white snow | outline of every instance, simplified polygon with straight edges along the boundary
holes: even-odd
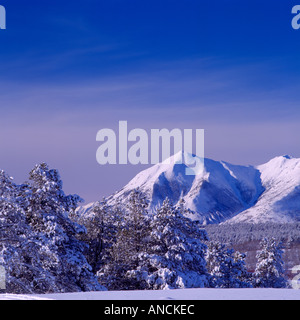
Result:
[[[0,295],[0,300],[79,300],[110,300],[115,301],[128,300],[138,300],[142,301],[153,300],[190,300],[194,301],[201,300],[300,300],[300,290],[284,289],[186,289],[182,290],[149,291],[122,291],[75,293],[40,295],[10,295],[8,294]]]
[[[183,197],[187,208],[197,213],[191,219],[196,219],[204,223],[217,223],[226,222],[231,223],[246,222],[253,223],[276,222],[280,223],[300,221],[300,159],[296,159],[289,156],[282,156],[274,158],[267,163],[256,167],[252,166],[241,166],[228,163],[205,159],[204,164],[204,170],[201,175],[189,176],[185,174],[186,164],[178,164],[179,155],[177,154],[168,160],[141,172],[135,177],[123,188],[109,198],[109,204],[113,204],[119,201],[124,203],[132,190],[138,188],[150,199],[150,210],[153,210],[162,203],[166,196],[175,204]],[[88,213],[93,204],[89,205],[80,209],[84,214]]]
[[[265,189],[255,205],[241,213],[229,221],[231,223],[240,222],[257,223],[262,222],[289,223],[300,220],[300,159],[291,158],[290,156],[281,156],[273,159],[267,163],[257,167],[261,174],[262,185]]]

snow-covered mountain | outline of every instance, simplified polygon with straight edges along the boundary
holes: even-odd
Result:
[[[257,169],[261,174],[261,183],[265,190],[261,195],[255,204],[229,221],[231,222],[248,222],[252,223],[259,222],[281,222],[279,223],[300,221],[300,159],[293,158],[289,156],[280,156],[282,157],[277,157],[265,164],[258,166]]]
[[[203,174],[188,177],[185,173],[186,165],[177,162],[181,157],[181,153],[170,158],[169,164],[161,163],[141,172],[123,188],[109,198],[109,203],[125,202],[131,190],[138,188],[147,195],[150,200],[150,209],[155,209],[167,197],[175,204],[183,197],[187,208],[191,209],[196,214],[190,214],[190,218],[198,220],[205,224],[226,222],[230,223],[247,222],[251,223],[270,222],[287,222],[300,221],[300,159],[295,159],[288,156],[277,157],[265,164],[256,167],[252,166],[242,166],[205,159]],[[88,212],[92,205],[81,208],[81,212]]]

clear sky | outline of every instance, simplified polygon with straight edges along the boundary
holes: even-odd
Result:
[[[105,0],[66,1],[48,0],[0,0],[7,10],[7,30],[0,30],[0,167],[21,182],[27,178],[27,174],[36,163],[43,161],[60,170],[67,193],[77,193],[88,201],[97,200],[119,189],[145,166],[99,166],[96,161],[96,132],[103,128],[117,129],[119,120],[127,120],[130,128],[156,128],[206,129],[205,152],[207,157],[239,164],[260,164],[277,155],[288,154],[299,158],[300,114],[300,30],[292,30],[292,7],[300,1],[278,0]]]

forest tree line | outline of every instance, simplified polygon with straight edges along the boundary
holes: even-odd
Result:
[[[281,243],[272,238],[261,240],[260,249],[257,253],[257,263],[254,271],[249,273],[245,262],[246,254],[229,248],[222,239],[211,241],[206,230],[200,224],[185,217],[186,210],[183,199],[177,206],[166,199],[153,215],[148,212],[148,199],[138,190],[133,190],[125,204],[109,205],[106,200],[96,203],[89,214],[81,215],[76,209],[82,201],[78,195],[66,195],[63,190],[63,183],[57,170],[51,169],[44,163],[34,167],[29,174],[29,180],[19,186],[4,171],[0,171],[0,260],[1,270],[5,270],[5,288],[1,290],[8,293],[43,293],[109,290],[146,290],[189,288],[210,288],[287,287],[288,283],[285,276],[282,258],[283,249]]]

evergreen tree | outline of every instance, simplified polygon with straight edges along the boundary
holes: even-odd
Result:
[[[247,255],[244,253],[240,253],[239,251],[235,251],[233,255],[234,262],[236,271],[236,277],[239,289],[240,288],[252,288],[252,273],[248,272],[247,268],[246,261],[245,262]]]
[[[206,257],[208,271],[211,276],[210,281],[210,286],[216,288],[246,288],[251,287],[250,280],[250,274],[247,272],[245,262],[245,254],[242,254],[231,249],[226,249],[225,245],[218,242],[209,242]]]
[[[26,184],[19,186],[14,184],[4,172],[0,172],[0,262],[5,268],[7,277],[7,292],[16,293],[41,293],[87,291],[104,289],[99,284],[83,254],[84,244],[76,239],[77,235],[85,229],[69,219],[69,215],[74,212],[80,199],[78,196],[66,196],[62,189],[62,182],[57,171],[49,169],[46,164],[36,165],[30,173],[30,181]]]
[[[109,252],[111,248],[116,241],[116,236],[121,217],[121,212],[118,206],[111,208],[108,204],[106,198],[95,204],[87,217],[85,216],[77,218],[76,221],[85,226],[86,232],[81,235],[80,239],[88,244],[85,253],[87,260],[92,267],[94,275],[101,267],[101,266],[107,263],[109,258]]]
[[[57,260],[55,255],[44,247],[26,222],[26,215],[22,206],[25,202],[23,194],[26,193],[26,186],[19,186],[13,183],[12,179],[7,176],[2,170],[0,173],[0,232],[0,262],[5,269],[6,273],[6,292],[11,293],[31,293],[36,292],[38,293],[49,292],[57,290],[54,278],[50,272],[43,270],[44,264],[54,265]]]
[[[110,258],[107,264],[102,267],[98,273],[100,283],[112,290],[125,290],[144,289],[144,287],[141,283],[130,277],[130,270],[136,270],[139,266],[141,255],[147,251],[147,235],[149,231],[148,224],[148,216],[147,212],[148,202],[144,195],[138,190],[133,190],[130,195],[128,200],[127,209],[119,223],[119,227],[116,236],[116,241],[112,246],[110,250]]]
[[[140,282],[148,289],[169,289],[182,288],[203,287],[207,285],[207,281],[205,263],[205,253],[206,247],[202,242],[207,240],[206,232],[199,227],[198,223],[184,217],[180,211],[180,208],[173,207],[167,198],[152,218],[150,225],[149,244],[146,251],[140,255],[140,260],[139,267],[130,271],[130,276]]]
[[[47,165],[45,163],[35,166],[30,173],[29,182],[29,186],[31,193],[29,196],[29,205],[25,208],[28,222],[39,236],[39,239],[45,248],[56,255],[56,265],[44,265],[44,270],[55,270],[56,281],[63,291],[90,291],[100,289],[100,287],[92,273],[91,267],[84,256],[84,247],[83,243],[77,240],[76,236],[85,231],[83,227],[72,221],[69,217],[75,210],[81,200],[78,195],[65,195],[62,188],[63,185],[57,170],[49,169]]]
[[[282,243],[277,244],[274,238],[270,239],[265,239],[260,242],[261,250],[257,254],[257,263],[255,271],[253,277],[253,282],[254,287],[261,288],[283,288],[287,287],[287,280],[285,279],[284,272],[282,257],[283,252],[283,248]]]

